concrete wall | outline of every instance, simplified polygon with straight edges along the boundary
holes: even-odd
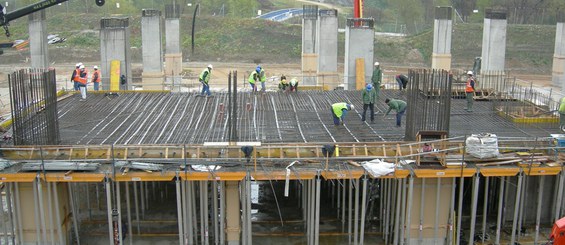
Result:
[[[143,67],[142,79],[143,89],[148,90],[159,89],[163,89],[163,61],[161,21],[161,12],[157,10],[143,10],[142,13],[141,25],[142,31],[142,45]]]
[[[433,48],[432,59],[432,69],[438,69],[451,70],[451,48],[452,26],[452,11],[451,7],[436,7],[434,26]]]
[[[373,72],[374,44],[374,29],[373,25],[374,21],[371,19],[362,19],[364,21],[359,21],[360,19],[348,19],[347,22],[345,38],[345,50],[344,73],[344,89],[354,90],[356,86],[356,59],[360,58],[364,60],[365,81],[370,81]]]
[[[501,10],[491,10],[487,9],[485,15],[483,30],[482,53],[481,73],[485,75],[493,71],[505,71],[505,60],[506,38],[506,31],[507,27],[506,12]]]
[[[334,9],[330,10],[319,10],[319,18],[317,30],[318,30],[317,35],[316,50],[318,51],[317,72],[318,79],[317,80],[318,85],[327,85],[333,88],[337,87],[339,84],[339,80],[337,70],[338,39],[338,27],[337,10]]]
[[[29,39],[29,44],[31,60],[31,68],[47,68],[49,65],[47,35],[47,28],[46,21],[45,10],[42,10],[35,13],[29,15],[28,19]]]
[[[556,27],[555,49],[554,54],[553,60],[552,75],[552,79],[553,85],[558,86],[561,90],[562,93],[565,92],[565,14],[561,14],[558,19]]]
[[[109,89],[110,75],[110,62],[113,60],[119,60],[121,65],[120,74],[125,74],[128,82],[126,86],[120,86],[121,90],[125,89],[129,90],[132,89],[131,83],[132,79],[131,64],[130,39],[129,18],[103,18],[101,21],[100,40],[101,68],[102,80],[100,84],[101,89]]]

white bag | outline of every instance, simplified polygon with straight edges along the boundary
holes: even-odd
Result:
[[[482,159],[489,158],[494,158],[499,155],[497,135],[488,133],[483,133],[481,134],[473,134],[466,139],[466,152],[472,156],[478,158]]]

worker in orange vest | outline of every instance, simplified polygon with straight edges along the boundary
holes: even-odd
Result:
[[[78,84],[79,89],[81,94],[81,98],[80,101],[85,101],[86,99],[86,94],[87,76],[88,78],[84,65],[79,66],[80,70],[78,77],[77,75],[75,80]]]
[[[78,83],[76,80],[78,75],[80,74],[80,66],[83,64],[81,63],[77,63],[75,67],[75,71],[74,69],[71,78],[72,83],[73,81],[73,88],[76,92],[77,91],[79,90]]]
[[[466,97],[467,103],[467,107],[464,109],[468,112],[472,112],[473,111],[472,106],[473,108],[473,99],[475,91],[475,80],[473,76],[473,72],[472,71],[468,71],[467,73],[468,77],[465,88]]]
[[[91,82],[93,82],[94,90],[95,91],[99,91],[99,85],[101,78],[100,69],[99,71],[98,66],[95,66],[93,67],[94,71],[91,78]]]

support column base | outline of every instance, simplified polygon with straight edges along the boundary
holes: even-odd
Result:
[[[142,84],[143,90],[164,90],[166,89],[164,85],[164,76],[163,72],[143,72],[142,75]]]
[[[432,56],[432,69],[436,69],[451,70],[451,54],[443,54],[433,53]]]

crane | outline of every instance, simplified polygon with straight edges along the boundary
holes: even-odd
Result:
[[[67,1],[69,0],[44,0],[33,4],[29,5],[25,7],[15,10],[11,12],[7,13],[6,8],[0,4],[0,24],[5,30],[6,36],[10,37],[10,33],[8,27],[10,21],[14,20],[41,10]],[[105,4],[105,0],[95,0],[96,6],[102,6]]]

